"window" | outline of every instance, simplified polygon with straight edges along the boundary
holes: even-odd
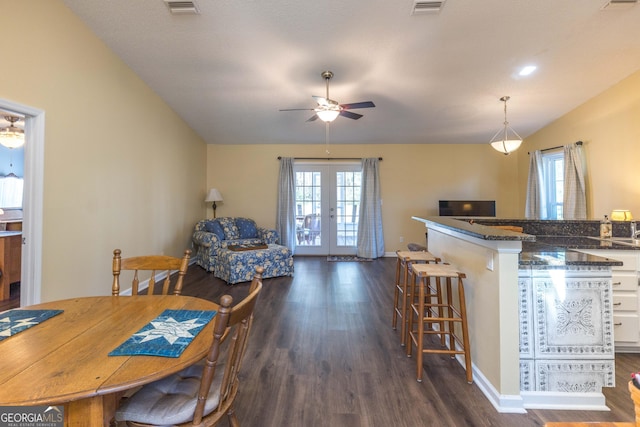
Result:
[[[559,220],[563,219],[563,204],[564,182],[564,151],[558,152],[542,153],[542,163],[544,188],[546,197],[546,216],[542,219],[554,219]]]
[[[0,177],[0,208],[13,208],[18,209],[22,208],[23,190],[23,179],[11,174],[5,177]]]

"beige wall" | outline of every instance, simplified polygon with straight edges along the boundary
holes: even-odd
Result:
[[[4,46],[3,62],[0,68],[1,98],[45,111],[45,127],[42,301],[87,295],[109,294],[111,281],[111,256],[114,248],[122,248],[124,256],[157,253],[179,256],[189,246],[193,224],[205,214],[204,204],[206,167],[204,142],[153,92],[58,0],[36,1],[0,0],[0,8],[11,15],[0,25],[0,37]]]
[[[381,182],[381,196],[383,200],[383,223],[386,253],[405,248],[408,242],[425,243],[424,224],[411,220],[412,216],[437,215],[438,199],[497,199],[497,215],[505,217],[522,217],[517,208],[518,202],[516,181],[510,177],[516,176],[517,158],[500,154],[487,145],[440,145],[436,144],[414,145],[346,145],[332,144],[330,157],[383,157],[380,167]],[[324,145],[301,145],[208,145],[207,150],[207,182],[209,187],[217,187],[221,192],[225,202],[217,208],[217,216],[250,216],[260,224],[273,227],[275,223],[278,173],[279,169],[278,156],[297,157],[327,157]],[[404,237],[404,243],[400,243],[400,236]],[[207,212],[211,217],[211,206]]]
[[[11,11],[11,18],[3,21],[0,32],[5,48],[5,60],[0,68],[1,98],[46,111],[42,300],[107,293],[110,282],[110,259],[113,248],[120,247],[128,254],[155,253],[180,254],[189,244],[193,224],[205,214],[203,199],[207,188],[217,186],[225,198],[218,215],[247,215],[266,225],[275,225],[275,207],[278,167],[277,156],[324,157],[324,145],[206,145],[135,74],[94,36],[59,0],[35,1],[0,0],[1,9]],[[640,218],[639,175],[637,148],[640,131],[640,71],[530,137],[515,156],[501,156],[486,145],[331,145],[331,157],[384,157],[381,167],[384,229],[387,253],[406,246],[407,242],[424,240],[424,227],[409,217],[435,215],[438,199],[472,198],[497,200],[498,217],[522,217],[528,166],[527,151],[584,140],[588,166],[589,213],[598,218],[616,208],[629,208]]]
[[[589,217],[599,219],[605,214],[609,214],[613,209],[630,209],[636,218],[640,218],[640,70],[618,84],[590,100],[526,139],[518,153],[518,160],[520,199],[520,210],[524,212],[528,166],[528,151],[569,144],[580,140],[584,142],[584,149],[587,162],[587,196]]]

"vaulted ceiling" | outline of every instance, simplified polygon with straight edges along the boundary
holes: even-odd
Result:
[[[607,0],[446,0],[438,11],[413,14],[414,2],[407,0],[243,0],[194,0],[198,14],[171,13],[165,0],[62,0],[74,13],[180,115],[209,144],[325,143],[325,124],[319,120],[307,122],[313,111],[278,111],[285,108],[313,109],[316,105],[312,95],[325,96],[325,83],[320,73],[329,69],[336,75],[330,82],[330,97],[341,103],[373,101],[377,107],[353,111],[364,115],[359,121],[340,117],[330,125],[331,143],[487,143],[505,120],[500,96],[509,95],[508,116],[511,126],[524,138],[640,69],[640,4],[632,1],[608,5]],[[537,65],[537,70],[525,78],[518,74],[522,66]],[[420,6],[430,8],[434,4],[423,1]]]

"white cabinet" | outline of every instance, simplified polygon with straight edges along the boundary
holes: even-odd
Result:
[[[616,351],[640,351],[640,338],[639,293],[638,289],[639,283],[638,269],[640,269],[639,254],[634,250],[579,250],[583,252],[624,262],[622,266],[612,266],[613,311],[614,337]]]
[[[521,391],[599,393],[603,387],[612,387],[615,383],[614,350],[612,308],[611,271],[610,267],[586,266],[567,267],[561,268],[519,269],[520,360],[520,375]]]

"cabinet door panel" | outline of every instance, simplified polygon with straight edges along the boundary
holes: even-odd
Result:
[[[640,338],[640,327],[639,320],[637,315],[624,315],[614,314],[613,318],[614,330],[614,340],[617,342],[637,342]]]
[[[633,272],[617,272],[613,274],[612,281],[612,291],[637,291],[638,287],[638,280],[637,273]]]
[[[614,254],[608,255],[604,255],[610,258],[618,260],[623,262],[623,266],[613,266],[612,269],[615,270],[637,270],[638,267],[637,256],[633,251],[625,251],[630,253],[621,253],[617,252]]]
[[[626,294],[622,295],[618,294],[613,294],[613,307],[614,313],[618,312],[623,311],[637,312],[638,304],[637,294]]]

